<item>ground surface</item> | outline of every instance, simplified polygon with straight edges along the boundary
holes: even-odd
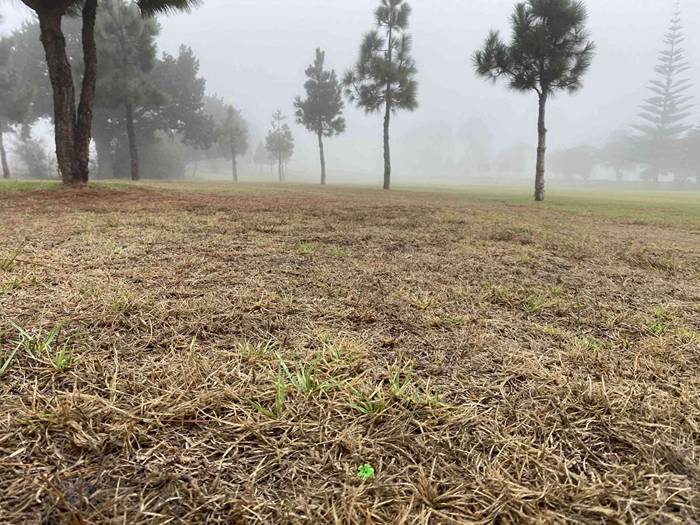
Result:
[[[700,198],[681,194],[608,196],[554,194],[543,208],[510,191],[384,193],[359,189],[264,186],[93,187],[77,190],[0,185],[0,372],[0,523],[343,523],[699,523],[700,514]],[[363,463],[373,466],[374,476],[363,480],[357,470]]]

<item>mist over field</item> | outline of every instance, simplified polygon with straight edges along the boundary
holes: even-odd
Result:
[[[509,36],[508,20],[514,3],[510,0],[414,0],[410,30],[414,39],[414,55],[418,70],[418,110],[397,115],[392,124],[395,181],[400,184],[462,183],[477,179],[493,182],[531,179],[535,161],[537,106],[534,94],[513,92],[500,82],[495,86],[473,75],[472,54],[482,45],[489,27]],[[157,40],[160,51],[176,54],[180,44],[190,45],[200,62],[207,93],[217,94],[239,109],[251,128],[251,147],[241,169],[252,177],[257,173],[250,158],[256,146],[263,140],[273,112],[278,109],[293,117],[293,97],[303,94],[304,72],[317,46],[326,50],[326,64],[342,75],[356,60],[361,35],[374,26],[372,12],[376,0],[207,0],[191,12],[157,17],[163,29]],[[595,58],[581,90],[575,94],[558,93],[548,104],[549,152],[586,144],[601,148],[613,133],[629,130],[635,122],[654,68],[676,2],[672,0],[590,0],[588,29],[597,46]],[[346,105],[347,133],[328,141],[326,149],[330,181],[374,183],[382,168],[381,118]],[[293,180],[316,181],[318,170],[318,156],[315,138],[290,119],[296,147],[288,169]],[[694,28],[700,27],[700,3],[683,0],[680,5],[686,42],[682,45],[691,68],[685,75],[694,82],[693,94],[700,94],[700,40]],[[2,5],[3,22],[0,29],[5,34],[31,15],[25,7],[18,3]],[[520,151],[518,169],[497,169],[496,158],[508,150]],[[227,178],[226,163],[205,168],[210,176]],[[592,178],[615,179],[608,168],[597,167]],[[700,124],[697,110],[689,122]]]

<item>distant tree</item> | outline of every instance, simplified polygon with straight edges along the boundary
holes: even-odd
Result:
[[[42,139],[28,137],[18,143],[14,150],[15,154],[26,169],[28,177],[34,179],[45,179],[50,177],[51,165],[48,152],[45,144]]]
[[[599,163],[600,157],[600,153],[597,148],[589,145],[582,145],[576,147],[558,150],[552,153],[551,166],[553,172],[563,175],[567,179],[572,179],[576,176],[580,176],[584,181],[588,181],[592,177],[593,168]]]
[[[307,130],[316,134],[318,139],[321,167],[321,184],[326,185],[326,167],[323,138],[330,137],[343,133],[347,127],[343,116],[344,103],[342,99],[342,88],[334,70],[324,70],[325,53],[317,48],[314,64],[310,65],[305,72],[308,79],[305,84],[306,98],[297,97],[294,102],[297,122],[305,126]]]
[[[274,114],[270,130],[266,138],[266,150],[277,160],[279,181],[281,182],[285,180],[284,167],[293,154],[294,148],[294,140],[289,126],[284,122],[288,118],[282,114],[281,110],[277,110]]]
[[[404,0],[382,0],[375,12],[376,23],[380,30],[373,30],[366,34],[360,48],[360,56],[354,68],[346,73],[343,81],[346,96],[359,107],[370,113],[384,112],[384,190],[391,189],[391,167],[390,128],[391,116],[399,110],[414,111],[418,106],[417,97],[416,64],[411,56],[412,40],[407,32],[411,10],[409,4]]]
[[[544,201],[546,140],[546,102],[559,90],[574,92],[582,87],[582,78],[590,67],[594,53],[594,45],[590,40],[586,29],[587,11],[583,2],[574,0],[528,0],[517,4],[512,18],[512,40],[507,45],[496,30],[490,33],[483,48],[474,54],[474,66],[478,75],[494,81],[501,77],[506,77],[510,88],[519,91],[533,91],[537,93],[539,102],[537,159],[535,190],[535,200]]]
[[[4,138],[6,133],[13,131],[13,127],[25,123],[31,107],[32,89],[30,85],[24,81],[14,62],[15,51],[12,39],[2,38],[0,42],[0,91],[1,95],[0,100],[0,162],[2,166],[3,178],[9,179],[11,175]]]
[[[131,179],[135,181],[140,179],[138,148],[135,124],[135,108],[159,103],[163,98],[154,87],[149,74],[155,66],[156,58],[156,46],[155,39],[160,30],[154,19],[143,19],[137,6],[124,0],[102,0],[101,10],[97,20],[96,37],[100,67],[97,78],[97,90],[96,105],[108,109],[120,108],[124,116],[123,120],[129,145]]]
[[[237,158],[247,153],[249,146],[249,132],[248,125],[241,115],[239,111],[232,106],[228,106],[226,118],[218,125],[218,140],[221,145],[225,147],[231,159],[232,165],[232,173],[234,182],[238,182],[238,177]]]
[[[157,108],[147,108],[152,128],[162,131],[171,136],[178,134],[185,145],[200,149],[209,149],[215,141],[215,133],[214,116],[205,111],[206,81],[200,74],[200,62],[190,47],[181,44],[176,57],[165,52],[157,62],[152,74],[154,85],[165,98],[164,103]]]
[[[214,118],[205,107],[205,80],[199,76],[199,62],[189,47],[181,46],[177,57],[165,53],[156,60],[151,72],[142,73],[137,104],[133,104],[133,126],[138,150],[152,159],[166,149],[156,144],[165,140],[181,143],[186,149],[182,154],[183,162],[188,152],[201,152],[210,148],[215,140]],[[108,176],[113,173],[120,177],[124,171],[129,171],[130,157],[129,149],[123,145],[129,142],[125,131],[127,127],[124,111],[119,108],[98,107],[95,113],[94,133],[100,176]],[[98,88],[98,97],[107,96]],[[147,153],[145,150],[152,147],[157,151]],[[221,109],[221,119],[225,114],[225,109]],[[151,170],[147,170],[148,176],[152,176]],[[214,156],[221,156],[218,150]]]
[[[666,48],[660,52],[655,71],[659,77],[649,82],[648,88],[652,96],[644,100],[639,117],[643,122],[633,127],[639,132],[636,137],[637,145],[636,151],[638,159],[650,167],[646,172],[646,178],[658,182],[661,174],[672,170],[680,153],[681,138],[694,127],[687,122],[691,112],[693,98],[688,93],[693,87],[690,79],[683,76],[689,69],[689,65],[685,58],[684,50],[681,45],[685,39],[682,30],[680,12],[678,8],[673,14],[669,28],[664,38]]]
[[[635,160],[635,145],[633,139],[626,132],[617,132],[612,134],[606,143],[600,151],[600,161],[611,168],[615,173],[616,180],[621,183],[626,172],[634,170],[639,163]]]
[[[95,38],[95,26],[99,0],[22,0],[37,16],[52,88],[56,150],[59,171],[65,184],[86,183],[89,176],[89,156],[92,133],[92,119],[97,77],[97,52]],[[81,14],[82,76],[80,92],[77,96],[62,23],[65,16],[77,11]],[[189,8],[196,4],[198,0],[135,0],[143,13],[149,14],[161,11]]]
[[[530,145],[522,144],[515,144],[507,148],[499,153],[494,160],[493,167],[496,172],[503,175],[519,175],[535,166],[535,157],[533,153],[533,149]]]
[[[269,160],[270,156],[264,144],[260,142],[257,147],[253,156],[253,161],[257,166],[261,174],[265,165],[269,164]]]
[[[677,170],[681,175],[684,180],[694,176],[699,189],[700,187],[700,126],[698,126],[685,137],[681,142],[680,154],[679,161],[680,165]]]

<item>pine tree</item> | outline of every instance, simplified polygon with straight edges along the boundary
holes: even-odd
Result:
[[[142,18],[137,6],[122,0],[103,0],[96,27],[96,40],[98,47],[98,61],[100,65],[97,78],[97,96],[96,105],[105,108],[121,108],[128,141],[131,171],[131,179],[135,181],[140,179],[138,147],[135,124],[135,112],[138,107],[152,103],[156,99],[161,98],[153,86],[149,76],[156,63],[156,48],[155,39],[159,32],[159,26],[154,20]]]
[[[95,39],[95,27],[98,8],[103,4],[98,0],[21,0],[24,4],[36,14],[39,22],[41,38],[52,87],[56,151],[59,171],[65,184],[87,183],[89,176],[89,155],[92,136],[92,119],[96,90],[97,68],[97,51]],[[62,23],[67,14],[80,10],[81,16],[82,78],[78,95],[66,46],[66,40]],[[147,14],[176,10],[186,10],[198,4],[201,0],[135,0],[142,13]]]
[[[13,127],[19,124],[23,124],[30,110],[32,95],[32,87],[23,79],[14,62],[15,51],[13,40],[3,37],[0,41],[0,91],[1,95],[0,100],[0,162],[2,166],[2,177],[8,180],[11,176],[4,139],[6,133],[13,131]]]
[[[583,2],[574,0],[529,0],[516,4],[511,20],[512,28],[512,41],[508,44],[502,41],[497,30],[490,33],[483,48],[474,54],[474,65],[478,75],[494,81],[504,76],[512,89],[523,92],[534,91],[538,96],[539,103],[537,160],[535,188],[535,200],[544,201],[546,140],[546,106],[548,99],[558,91],[574,92],[582,88],[582,79],[592,63],[594,47],[585,28],[587,11]]]
[[[296,111],[297,122],[305,126],[307,130],[316,134],[318,139],[321,168],[321,184],[326,185],[326,167],[323,138],[330,137],[343,133],[347,127],[343,115],[344,103],[342,99],[342,89],[334,70],[324,70],[325,54],[321,49],[316,49],[316,55],[314,63],[307,68],[305,73],[308,79],[304,86],[306,91],[306,99],[296,98],[294,104]]]
[[[218,126],[218,135],[219,144],[225,147],[230,155],[232,163],[232,174],[234,182],[239,182],[238,173],[237,158],[247,152],[249,147],[249,134],[248,125],[241,115],[240,111],[236,110],[233,106],[228,106],[226,118]]]
[[[391,186],[391,165],[390,130],[391,116],[399,110],[413,111],[418,107],[417,96],[418,85],[416,80],[417,70],[415,62],[411,55],[412,47],[412,38],[407,32],[411,10],[409,4],[404,0],[381,0],[379,7],[375,11],[376,24],[380,28],[366,34],[361,46],[359,59],[353,69],[347,72],[343,80],[346,96],[359,107],[370,113],[384,112],[384,189],[389,190]]]
[[[279,109],[274,113],[270,131],[266,138],[266,149],[276,161],[278,166],[278,174],[280,183],[285,180],[284,167],[293,154],[294,148],[294,140],[290,128],[285,122],[287,119]]]
[[[660,52],[655,70],[657,77],[649,82],[648,89],[653,95],[644,100],[639,116],[643,123],[633,126],[638,133],[635,138],[637,143],[637,155],[641,161],[649,167],[645,177],[658,183],[661,173],[672,171],[681,148],[681,138],[694,127],[686,121],[691,114],[693,96],[687,94],[692,87],[691,79],[683,76],[689,69],[682,44],[685,39],[682,30],[680,8],[678,2],[664,39],[665,48]]]

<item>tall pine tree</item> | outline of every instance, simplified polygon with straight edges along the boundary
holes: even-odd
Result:
[[[546,106],[549,98],[559,91],[575,92],[582,87],[583,77],[591,65],[595,47],[586,30],[587,12],[584,2],[575,0],[528,0],[517,4],[511,18],[512,36],[510,43],[504,42],[497,31],[491,31],[482,49],[474,53],[474,65],[478,75],[493,81],[502,77],[506,79],[511,89],[524,92],[532,91],[537,94],[539,103],[537,160],[535,188],[535,201],[544,201],[546,141]]]
[[[317,48],[314,63],[307,68],[305,73],[308,79],[304,85],[307,96],[303,101],[300,96],[295,99],[296,117],[298,123],[304,125],[308,131],[316,133],[318,140],[321,168],[321,184],[326,185],[326,167],[323,138],[330,137],[343,133],[347,127],[343,116],[344,103],[342,99],[342,89],[334,70],[324,70],[325,52]]]
[[[411,55],[412,47],[412,38],[407,32],[411,10],[409,4],[404,0],[381,0],[379,7],[375,11],[376,23],[379,29],[366,34],[361,46],[359,58],[354,68],[346,73],[343,82],[349,99],[368,113],[384,112],[384,189],[389,190],[391,185],[390,123],[392,115],[401,110],[414,111],[418,106],[417,97],[416,64]]]
[[[664,37],[665,48],[660,52],[655,70],[657,77],[649,82],[648,88],[652,96],[644,100],[639,117],[642,122],[634,127],[638,133],[635,138],[637,143],[637,154],[640,160],[649,167],[645,174],[646,179],[658,182],[661,174],[673,171],[678,156],[681,150],[681,140],[693,127],[688,121],[693,105],[693,97],[687,93],[692,89],[692,81],[683,75],[690,69],[682,45],[685,40],[682,29],[679,3],[677,3],[669,28]]]

